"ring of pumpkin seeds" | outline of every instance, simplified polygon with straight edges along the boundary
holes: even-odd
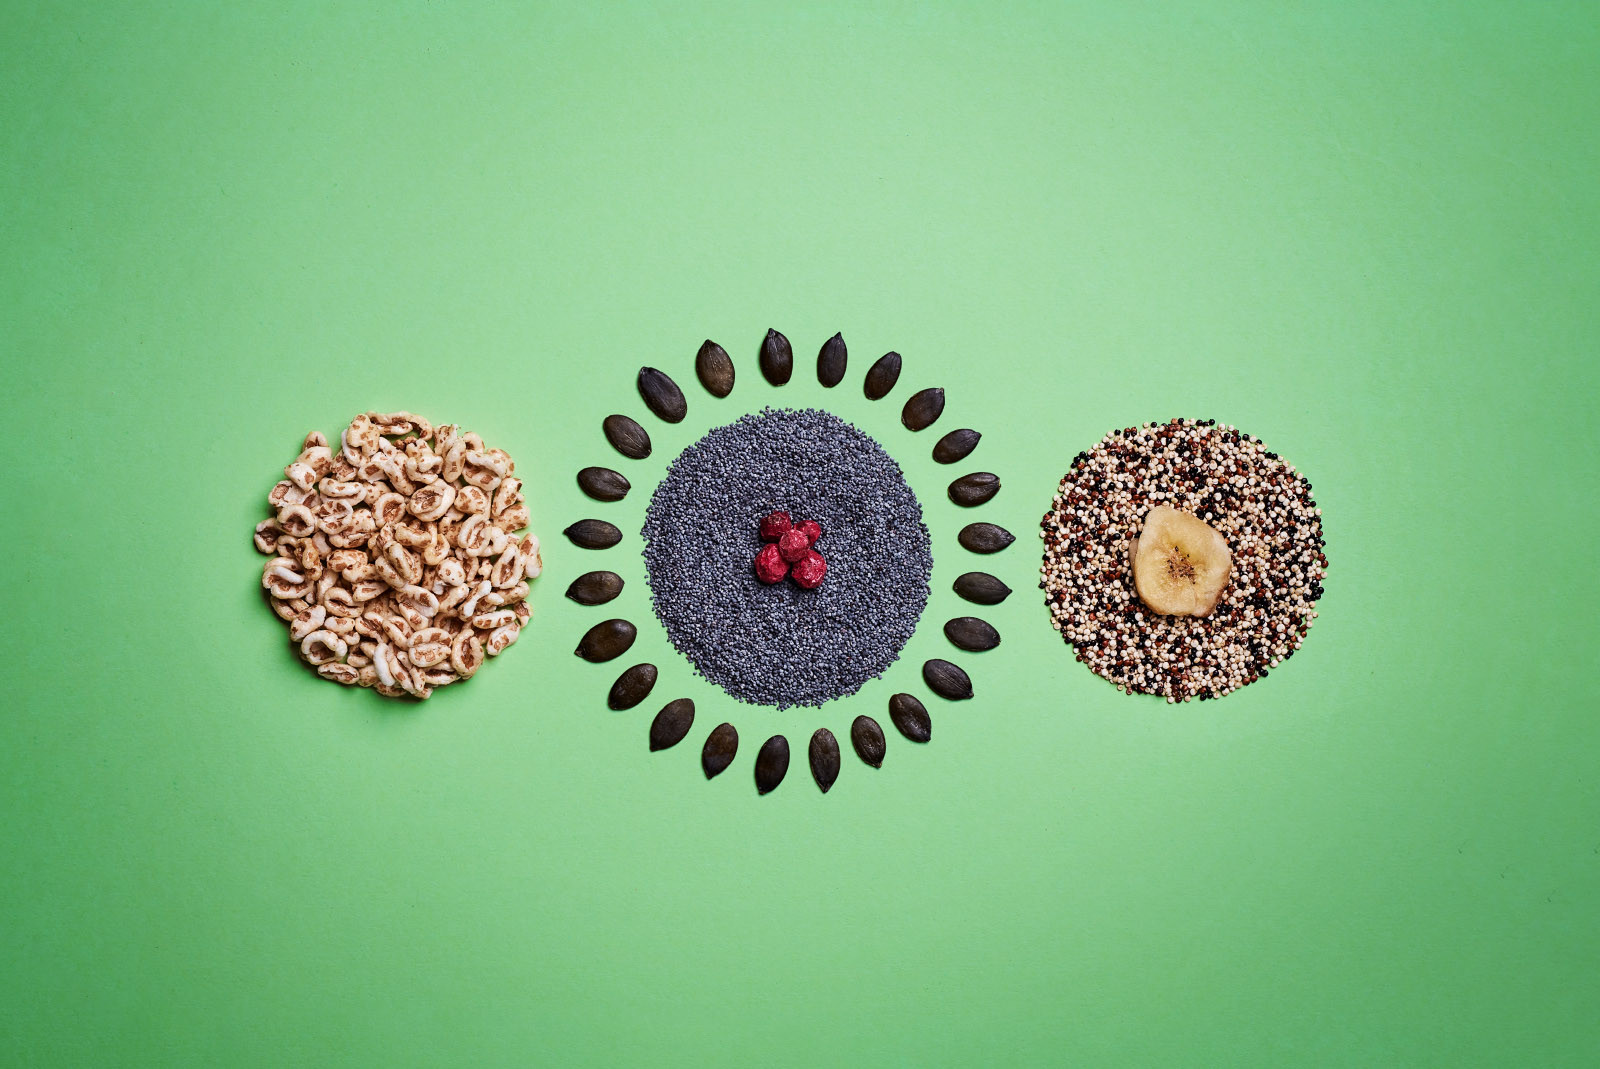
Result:
[[[672,377],[656,368],[642,367],[636,384],[647,409],[668,424],[685,419],[688,402]],[[612,618],[590,627],[575,652],[584,659],[601,663],[618,657],[632,646],[638,631],[630,621]],[[695,373],[702,386],[717,399],[729,396],[735,383],[735,366],[723,347],[707,338],[696,355]],[[694,701],[684,698],[666,703],[650,724],[650,750],[667,749],[682,741],[693,727]],[[826,728],[817,728],[808,744],[808,764],[819,790],[826,795],[841,771],[839,740]],[[611,686],[607,705],[614,710],[630,709],[646,699],[658,679],[657,666],[641,662],[624,671]],[[620,413],[603,420],[602,431],[613,448],[629,459],[646,459],[653,449],[648,433],[638,422]],[[793,375],[793,350],[787,336],[770,328],[760,347],[757,366],[771,386],[785,386]],[[914,743],[931,739],[931,720],[923,703],[912,694],[898,692],[889,699],[889,716],[899,732]],[[760,747],[753,770],[758,794],[770,793],[786,777],[790,750],[785,736],[773,735]],[[963,668],[937,657],[923,664],[924,684],[943,698],[960,701],[972,697],[972,683]],[[568,587],[567,596],[582,605],[601,605],[619,596],[625,581],[614,572],[598,570],[581,575]],[[738,751],[738,732],[726,721],[712,730],[702,746],[701,763],[707,780],[730,767]],[[1001,638],[992,625],[976,617],[956,617],[943,627],[950,642],[967,651],[981,651],[997,647]],[[921,431],[940,419],[945,405],[944,389],[934,386],[914,393],[902,407],[901,422],[910,431]],[[612,469],[594,465],[579,472],[579,487],[594,500],[621,501],[632,487],[624,475]],[[947,491],[952,502],[965,508],[985,504],[999,492],[1000,480],[991,472],[974,472],[952,481]],[[974,604],[993,605],[1004,601],[1012,591],[1003,581],[985,572],[966,572],[955,581],[953,591]],[[863,714],[854,720],[849,736],[859,758],[876,769],[881,766],[887,748],[884,733],[876,720]],[[621,542],[622,531],[607,521],[584,518],[564,531],[573,544],[585,549],[608,549]],[[993,523],[972,523],[962,529],[957,539],[969,552],[997,553],[1015,542],[1012,533]],[[880,400],[894,390],[902,369],[901,355],[890,350],[871,365],[862,386],[868,400]],[[841,383],[848,367],[848,348],[838,332],[819,348],[817,364],[818,382],[826,389]],[[983,436],[976,430],[961,427],[944,435],[932,448],[935,462],[954,464],[971,454]]]

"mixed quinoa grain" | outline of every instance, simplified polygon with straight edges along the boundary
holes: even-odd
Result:
[[[1123,691],[1164,695],[1169,702],[1217,698],[1263,677],[1298,650],[1314,619],[1327,564],[1320,510],[1311,496],[1311,484],[1258,439],[1215,421],[1178,420],[1117,430],[1074,459],[1041,523],[1044,554],[1040,583],[1057,629],[1082,662]],[[1195,514],[1223,535],[1233,555],[1233,572],[1212,615],[1204,617],[1164,616],[1149,611],[1135,591],[1128,549],[1150,508],[1162,504]]]

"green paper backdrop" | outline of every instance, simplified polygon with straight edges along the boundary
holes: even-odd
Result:
[[[3,513],[6,693],[0,707],[0,1063],[9,1065],[620,1064],[1582,1065],[1600,1060],[1600,700],[1589,572],[1596,521],[1600,27],[1589,4],[837,5],[503,6],[296,4],[9,5],[0,16],[0,337],[10,462]],[[921,495],[936,542],[935,594],[901,663],[854,698],[814,711],[738,707],[689,673],[650,614],[636,536],[646,497],[673,454],[709,427],[767,404],[825,405],[881,438]],[[1122,696],[1072,660],[1036,594],[1037,522],[1070,458],[1113,427],[1177,415],[1218,418],[1259,435],[1307,474],[1324,509],[1331,567],[1317,628],[1281,672],[1222,701],[1177,706]],[[315,681],[260,600],[250,529],[301,437],[373,407],[463,423],[515,455],[547,553],[530,629],[477,679],[415,707]],[[979,561],[960,550],[931,440],[956,425],[985,432],[970,466],[999,472],[1005,489],[982,513],[1020,536],[992,566],[1018,593],[991,611],[1004,645],[969,657],[977,699],[930,703],[935,737],[919,748],[893,735],[879,772],[852,757],[826,798],[806,778],[803,740],[911,688],[958,608],[949,583]],[[610,713],[603,695],[616,670],[574,658],[577,635],[603,614],[560,597],[568,581],[599,562],[558,533],[584,514],[623,525],[621,601],[664,679],[645,707]],[[623,463],[599,435],[606,413],[644,414],[631,381],[644,362],[677,375],[692,409],[642,464]],[[656,707],[683,694],[701,706],[690,741],[651,756],[645,730]],[[708,335],[734,354],[740,385],[718,402],[693,383],[693,352]],[[787,732],[798,759],[779,791],[757,799],[750,778],[756,745]],[[587,503],[572,481],[580,465],[616,462],[636,483],[621,505]],[[759,381],[754,353],[769,325],[795,342],[796,380],[780,391]],[[912,435],[896,419],[909,390],[937,383],[950,399],[938,430]],[[723,718],[745,741],[729,773],[703,781],[698,743]],[[891,347],[907,369],[890,401],[866,403],[859,376]],[[813,354],[838,329],[852,349],[846,385],[818,387]]]

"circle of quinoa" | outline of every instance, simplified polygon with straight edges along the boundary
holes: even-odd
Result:
[[[1164,695],[1170,702],[1219,697],[1263,677],[1298,650],[1315,617],[1327,564],[1320,510],[1311,496],[1311,483],[1256,438],[1214,421],[1175,420],[1114,431],[1074,460],[1040,526],[1045,550],[1040,581],[1054,626],[1075,649],[1077,659],[1124,691]],[[1161,616],[1146,608],[1134,590],[1128,544],[1140,531],[1146,513],[1158,503],[1196,514],[1224,536],[1232,553],[1232,572],[1215,611],[1208,617]]]
[[[929,595],[930,539],[918,502],[898,465],[875,440],[851,424],[821,410],[767,409],[709,432],[674,460],[650,500],[642,533],[651,600],[672,644],[688,658],[698,673],[740,701],[780,707],[811,706],[851,694],[892,665],[913,633]],[[774,510],[787,510],[796,520],[816,520],[824,531],[816,547],[829,564],[822,586],[807,592],[788,580],[770,586],[759,583],[753,571],[760,519]]]

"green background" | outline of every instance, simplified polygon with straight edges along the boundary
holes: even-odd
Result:
[[[232,5],[6,5],[0,27],[0,345],[6,382],[4,710],[0,740],[0,1064],[1593,1064],[1600,1055],[1600,728],[1594,601],[1600,31],[1589,4],[1064,5],[715,5],[542,9],[314,3],[251,13]],[[922,496],[936,545],[935,596],[903,660],[855,698],[809,712],[738,707],[692,677],[649,613],[635,534],[646,496],[671,456],[706,428],[768,403],[826,405],[882,439]],[[1073,661],[1037,596],[1035,526],[1070,458],[1115,426],[1176,415],[1217,418],[1256,433],[1307,473],[1325,510],[1331,568],[1319,626],[1283,671],[1220,702],[1177,706],[1122,696]],[[476,680],[414,707],[319,682],[295,665],[282,627],[260,603],[250,529],[305,430],[334,432],[367,407],[462,422],[516,457],[547,552],[532,627]],[[926,434],[898,426],[899,401],[931,383],[949,391],[942,423],[985,431],[973,460],[1006,484],[984,515],[1022,536],[993,566],[1019,593],[988,613],[1005,644],[967,662],[979,696],[959,706],[931,699],[933,743],[891,742],[880,772],[853,759],[825,798],[797,763],[777,793],[757,799],[750,774],[758,741],[876,713],[944,643],[953,576],[971,567]],[[560,597],[570,579],[603,559],[629,578],[620,602],[664,676],[647,706],[612,714],[602,699],[614,671],[571,656],[579,632],[603,614]],[[631,379],[642,362],[677,374],[692,410],[641,465],[620,461],[598,432],[609,411],[642,412]],[[653,709],[684,693],[701,705],[691,741],[653,756],[644,743]],[[693,351],[710,335],[738,360],[739,388],[717,403],[692,382]],[[760,383],[753,356],[768,325],[793,338],[800,368],[782,392]],[[586,503],[572,482],[579,465],[615,461],[637,484],[622,505]],[[586,513],[618,519],[630,540],[609,556],[578,552],[558,532]],[[705,783],[697,744],[724,717],[745,740],[733,769]],[[851,343],[851,378],[832,393],[815,384],[812,354],[835,329]],[[908,368],[891,402],[865,403],[859,374],[890,347]]]

